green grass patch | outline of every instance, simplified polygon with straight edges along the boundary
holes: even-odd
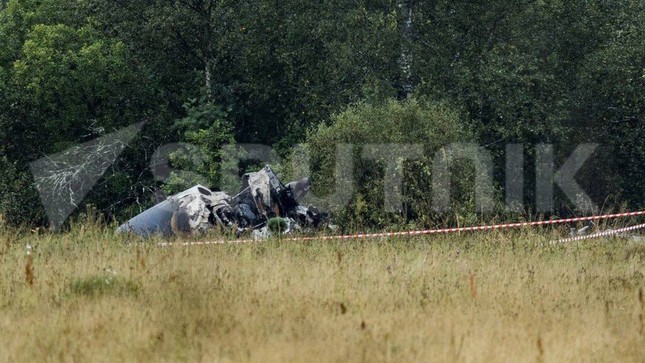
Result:
[[[69,287],[71,295],[76,295],[93,297],[105,295],[116,295],[120,296],[131,295],[136,295],[140,289],[139,285],[133,281],[122,277],[112,276],[89,276],[86,277],[75,279],[71,282]]]

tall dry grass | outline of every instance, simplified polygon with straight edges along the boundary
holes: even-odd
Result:
[[[262,244],[158,248],[154,243],[129,242],[105,228],[76,226],[66,234],[15,233],[3,228],[0,233],[0,361],[206,361],[210,362],[357,361],[510,361],[645,361],[644,297],[645,246],[622,240],[598,240],[555,246],[545,243],[552,238],[523,232],[345,242],[290,243],[275,241]],[[26,245],[32,245],[31,254],[27,256]]]

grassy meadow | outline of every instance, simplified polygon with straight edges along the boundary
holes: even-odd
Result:
[[[396,362],[417,361],[456,362],[645,361],[645,243],[616,239],[602,239],[555,245],[547,243],[561,233],[523,231],[358,241],[289,243],[276,240],[260,244],[156,247],[156,242],[128,241],[105,228],[76,228],[63,234],[0,232],[0,362],[91,361],[323,362]]]

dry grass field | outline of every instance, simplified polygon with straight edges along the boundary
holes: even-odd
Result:
[[[523,232],[342,242],[289,243],[276,241],[259,244],[159,248],[155,244],[127,243],[106,228],[74,228],[70,233],[20,236],[7,230],[0,232],[0,362],[88,361],[325,362],[398,362],[415,361],[458,362],[645,361],[645,245],[624,240],[604,239],[553,246],[547,243],[551,237]],[[26,252],[27,243],[33,246],[30,257]]]

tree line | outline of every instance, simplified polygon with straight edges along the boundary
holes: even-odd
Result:
[[[577,178],[598,205],[636,208],[645,205],[645,5],[641,1],[562,0],[480,1],[415,0],[245,1],[214,0],[6,0],[0,1],[0,212],[12,224],[44,224],[48,223],[28,163],[145,120],[145,127],[137,139],[129,145],[85,200],[111,219],[130,215],[153,203],[159,188],[171,192],[182,185],[161,185],[150,172],[150,158],[159,146],[179,141],[195,145],[205,156],[197,163],[182,155],[175,155],[174,165],[202,173],[214,189],[220,185],[223,146],[234,142],[270,145],[287,160],[296,143],[340,140],[348,134],[335,124],[351,125],[352,118],[397,117],[396,110],[416,109],[415,117],[435,117],[446,125],[437,135],[420,134],[413,141],[458,134],[486,148],[502,164],[506,144],[526,144],[527,213],[533,204],[532,146],[543,143],[557,144],[556,159],[563,160],[580,143],[600,143],[593,162],[582,169]],[[495,171],[495,181],[503,185],[504,169]],[[375,122],[388,132],[387,122]],[[563,197],[560,212],[568,208]],[[358,221],[374,222],[364,216]]]

